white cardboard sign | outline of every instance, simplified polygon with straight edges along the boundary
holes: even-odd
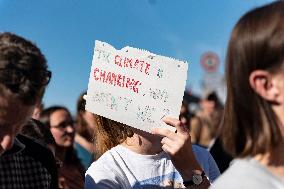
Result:
[[[86,99],[86,110],[94,113],[139,129],[149,132],[152,127],[165,127],[172,130],[173,128],[165,124],[162,120],[163,117],[168,116],[178,118],[180,110],[186,82],[188,65],[186,62],[180,61],[167,57],[153,54],[147,51],[125,46],[122,50],[117,50],[107,43],[96,41],[95,46]]]

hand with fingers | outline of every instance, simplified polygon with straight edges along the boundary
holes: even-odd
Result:
[[[162,144],[162,148],[171,158],[172,162],[181,175],[184,181],[191,180],[193,177],[194,172],[198,171],[202,172],[202,169],[198,163],[192,150],[192,146],[191,139],[188,129],[178,119],[166,117],[163,121],[167,124],[176,128],[176,132],[171,131],[167,129],[161,128],[155,128],[151,130],[153,134],[162,136],[163,138],[161,142]],[[207,188],[210,186],[210,182],[205,178],[203,183],[200,185],[192,187],[194,188]]]

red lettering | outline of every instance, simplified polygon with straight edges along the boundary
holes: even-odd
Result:
[[[107,72],[98,68],[95,68],[93,72],[93,76],[96,81],[98,81],[111,85],[115,86],[124,87],[136,93],[140,92],[139,91],[139,87],[141,84],[141,82],[135,80],[124,75],[118,74],[111,72]]]
[[[121,87],[123,87],[121,82],[122,76],[119,74],[118,73],[117,80],[117,85]]]
[[[149,64],[146,62],[145,74],[149,75],[150,64]]]
[[[132,88],[135,93],[136,93],[140,92],[138,90],[138,84],[140,83],[141,86],[141,83],[138,81],[134,81],[136,80],[132,79],[133,87],[134,88]]]
[[[140,60],[140,72],[144,72],[143,71],[142,68],[143,70],[144,61]]]
[[[138,66],[140,61],[137,59],[136,60],[134,64],[134,68],[137,70],[138,70]]]
[[[100,74],[100,81],[104,80],[102,81],[105,82],[105,77],[106,71],[102,71],[101,69]]]
[[[136,70],[146,74],[149,75],[150,66],[151,65],[143,60],[136,59],[125,57],[124,58],[119,55],[115,55],[114,62],[117,65],[121,67],[126,68],[136,69]]]
[[[121,67],[122,67],[121,60],[122,62],[122,58],[118,55],[116,55],[115,57],[115,61],[114,59],[116,65],[120,66]]]
[[[93,73],[94,75],[95,80],[99,80],[101,78],[97,77],[96,76],[96,72],[99,72],[99,69],[97,68],[95,68]]]
[[[112,84],[112,78],[111,77],[112,73],[110,72],[108,72],[107,77],[105,81],[107,83]]]
[[[132,68],[132,59],[130,58],[125,57],[124,62],[124,67],[128,67]]]
[[[123,86],[124,88],[125,82],[125,76],[123,76],[122,88]]]
[[[130,78],[127,78],[126,87],[127,88],[131,88],[132,83]]]
[[[116,79],[117,77],[115,73],[112,73],[112,78],[114,86],[116,86]]]

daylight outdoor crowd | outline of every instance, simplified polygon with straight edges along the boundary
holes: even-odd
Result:
[[[40,47],[35,45],[36,41],[10,32],[0,32],[0,189],[55,189],[59,188],[70,189],[117,189],[186,188],[203,189],[208,188],[219,189],[284,189],[284,1],[280,0],[256,8],[244,14],[233,27],[227,48],[225,72],[226,88],[226,98],[224,103],[215,90],[204,90],[199,98],[185,91],[180,112],[179,119],[167,115],[161,120],[174,130],[163,127],[151,128],[150,132],[138,129],[134,126],[121,123],[86,110],[87,91],[78,91],[76,115],[72,116],[69,109],[59,104],[46,108],[42,99],[53,74]],[[138,88],[131,87],[135,81],[120,75],[124,83],[120,90],[131,90],[138,94]],[[93,73],[98,84],[102,79],[98,67]],[[140,71],[147,76],[150,68],[150,64],[142,71],[142,63]],[[117,76],[112,74],[116,82],[111,85],[118,85]],[[173,90],[177,88],[173,83],[168,84]],[[135,87],[140,85],[136,82]]]

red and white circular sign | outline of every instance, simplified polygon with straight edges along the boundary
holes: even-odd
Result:
[[[211,72],[209,73],[216,72],[219,66],[220,62],[219,56],[216,53],[212,52],[205,52],[201,57],[200,62],[203,68],[206,72]]]

